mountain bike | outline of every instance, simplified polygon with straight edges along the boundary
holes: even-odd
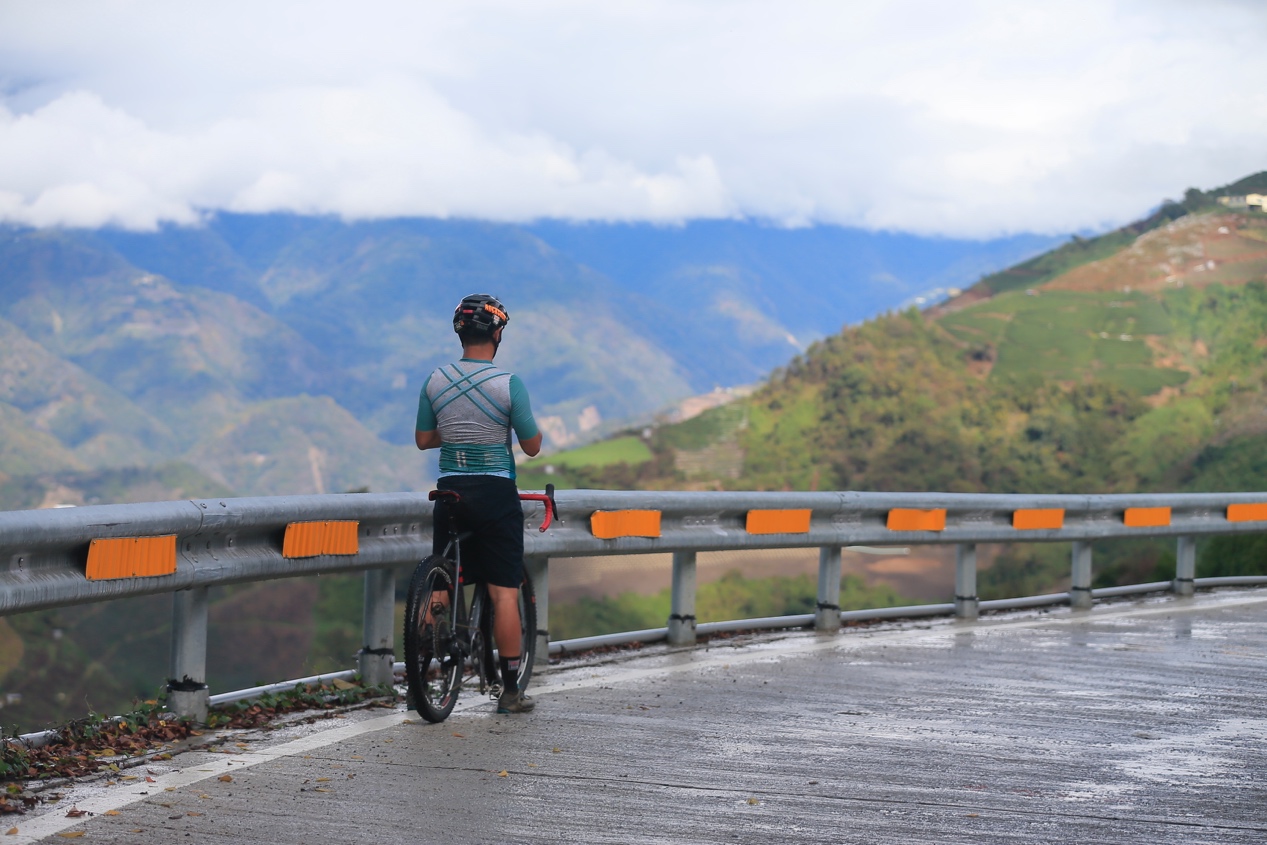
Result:
[[[453,509],[449,509],[449,525],[433,527],[447,532],[448,540],[443,554],[427,556],[415,567],[407,598],[404,631],[406,677],[410,704],[427,722],[441,722],[452,712],[464,684],[478,684],[479,691],[496,699],[502,693],[493,637],[493,605],[485,583],[466,584],[462,568],[461,545],[473,532],[458,532],[453,522]],[[519,690],[525,689],[532,674],[537,635],[535,592],[527,571],[518,593],[521,634],[521,658],[518,677]],[[520,500],[543,502],[546,511],[540,530],[546,531],[557,514],[553,485],[548,485],[544,494],[520,493]],[[444,498],[455,504],[462,499],[455,491],[430,491],[429,500]]]

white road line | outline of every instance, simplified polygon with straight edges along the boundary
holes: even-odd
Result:
[[[1011,620],[943,621],[930,627],[869,631],[818,639],[800,636],[769,643],[684,651],[669,655],[656,655],[657,659],[678,659],[673,664],[652,667],[616,669],[570,680],[548,675],[533,690],[533,695],[543,697],[559,693],[632,682],[722,666],[732,666],[827,650],[856,651],[879,644],[950,637],[966,633],[989,635],[1045,626],[1071,626],[1166,615],[1178,615],[1267,604],[1267,590],[1248,594],[1206,597],[1141,606],[1100,606],[1086,612],[1069,612],[1059,616]],[[154,777],[154,782],[132,783],[75,803],[78,809],[98,815],[174,790],[290,756],[301,755],[360,736],[385,730],[419,718],[406,711],[329,729],[263,750],[245,752]],[[20,832],[3,838],[4,845],[32,843],[84,823],[90,817],[66,818],[64,804],[40,816],[20,816],[13,822]],[[459,713],[489,704],[486,698],[472,693],[454,708]]]

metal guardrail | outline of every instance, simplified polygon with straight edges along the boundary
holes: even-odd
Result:
[[[1081,608],[1091,604],[1091,541],[1119,537],[1171,536],[1178,538],[1175,581],[1117,589],[1167,589],[1190,595],[1194,586],[1196,537],[1267,531],[1267,493],[1107,495],[683,492],[573,490],[556,493],[559,519],[546,534],[535,531],[545,512],[540,504],[526,503],[525,553],[538,589],[539,661],[551,652],[616,642],[612,637],[692,643],[698,633],[813,624],[818,630],[836,630],[844,616],[838,608],[841,547],[860,545],[954,544],[958,547],[954,604],[866,611],[867,618],[952,612],[967,618],[998,603],[979,601],[976,594],[976,543],[1073,542],[1070,592],[1009,601],[1034,604],[1066,602]],[[169,706],[178,713],[204,718],[211,697],[205,684],[208,587],[325,573],[365,571],[364,642],[357,669],[370,684],[391,681],[394,656],[394,567],[416,562],[431,551],[432,507],[425,494],[399,493],[220,499],[0,513],[0,615],[142,595],[175,594]],[[553,644],[548,641],[548,562],[551,557],[635,554],[673,552],[672,609],[666,628]],[[699,551],[819,547],[818,611],[810,616],[695,624],[695,556]],[[164,574],[91,578],[93,545],[154,541],[169,558]],[[288,550],[291,533],[316,524],[342,525],[352,546]]]

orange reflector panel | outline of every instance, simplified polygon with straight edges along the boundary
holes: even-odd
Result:
[[[301,558],[322,555],[356,555],[359,551],[359,523],[355,521],[324,521],[320,522],[291,523],[287,526],[283,546],[283,558]]]
[[[1065,509],[1022,509],[1013,512],[1013,528],[1020,530],[1053,529],[1059,529],[1063,528]]]
[[[1156,507],[1154,508],[1126,508],[1124,515],[1123,524],[1128,527],[1157,527],[1171,525],[1171,507]]]
[[[776,509],[774,510],[751,510],[747,512],[746,523],[747,533],[756,535],[785,533],[802,534],[809,532],[812,511],[808,509]]]
[[[1267,521],[1267,503],[1255,503],[1253,504],[1233,504],[1228,506],[1226,517],[1229,522]]]
[[[661,536],[661,512],[653,510],[623,510],[621,511],[595,511],[591,517],[591,529],[594,536],[600,539],[613,539],[623,537],[646,537],[655,538]]]
[[[85,574],[89,580],[102,580],[135,577],[145,577],[171,574],[176,571],[176,535],[156,537],[95,539],[90,543]]]
[[[945,529],[946,509],[923,510],[917,509],[905,509],[897,508],[889,511],[887,521],[887,529],[894,531],[941,531]]]

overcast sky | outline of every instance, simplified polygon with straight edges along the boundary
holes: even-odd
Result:
[[[774,0],[770,2],[509,0],[505,2],[147,2],[0,0],[0,220],[39,225],[153,227],[164,220],[191,224],[210,211],[334,213],[350,218],[410,215],[471,217],[516,221],[543,217],[674,222],[703,217],[753,217],[792,225],[827,224],[971,237],[1094,229],[1131,220],[1188,186],[1213,187],[1267,167],[1267,1],[1153,0],[912,0],[901,2]]]

